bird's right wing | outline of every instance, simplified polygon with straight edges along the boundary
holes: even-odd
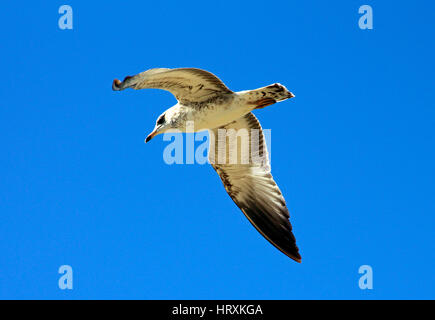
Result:
[[[220,177],[228,194],[252,224],[268,241],[285,254],[297,262],[302,262],[289,219],[289,213],[284,199],[280,190],[271,175],[266,146],[261,126],[257,119],[251,112],[237,120],[220,128],[211,130],[210,135],[209,161]]]
[[[180,68],[176,69],[160,68],[156,68],[145,71],[134,76],[128,76],[122,81],[115,79],[112,85],[112,89],[116,91],[123,90],[127,88],[139,89],[150,88],[161,89],[169,91],[182,103],[185,105],[204,102],[224,93],[232,93],[218,77],[207,71],[194,68]]]

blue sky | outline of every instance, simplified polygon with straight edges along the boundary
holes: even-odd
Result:
[[[434,4],[428,1],[248,1],[183,2],[177,1],[48,1],[25,4],[7,1],[1,4],[0,63],[3,82],[0,88],[0,153],[0,298],[24,299],[377,299],[434,298],[434,211],[435,115],[433,99],[434,79]],[[145,146],[144,140],[159,114],[176,103],[171,93],[155,90],[112,92],[111,81],[155,67],[197,67],[216,73],[233,91],[253,89],[279,81],[296,94],[296,98],[255,112],[264,127],[272,131],[272,172],[286,199],[303,261],[298,265],[273,247],[257,233],[226,193],[215,171],[208,165],[168,165],[162,160],[163,149],[169,144],[160,136]],[[58,289],[58,267],[66,264],[74,268],[74,290]],[[58,8],[65,3],[73,8],[73,30],[58,29]],[[373,270],[373,290],[358,289],[358,267],[369,264]],[[373,30],[360,30],[358,8],[365,3],[373,6]]]

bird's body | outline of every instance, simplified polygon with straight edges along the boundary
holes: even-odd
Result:
[[[249,103],[249,96],[247,91],[243,91],[226,94],[223,96],[210,102],[193,105],[189,104],[185,105],[178,103],[164,112],[169,113],[173,115],[170,117],[177,125],[176,129],[185,132],[186,124],[187,121],[193,121],[195,125],[194,132],[220,127],[228,123],[245,115],[254,109],[255,105]]]
[[[301,260],[289,220],[289,214],[283,197],[270,172],[270,165],[266,155],[267,151],[260,123],[250,111],[294,97],[285,87],[277,83],[259,89],[236,92],[231,91],[215,75],[203,70],[191,68],[168,69],[160,68],[148,70],[132,77],[126,77],[124,81],[114,80],[112,86],[113,90],[152,88],[165,89],[174,94],[179,102],[160,115],[153,131],[147,138],[147,142],[158,134],[166,132],[181,131],[181,132],[209,130],[210,136],[209,161],[221,178],[227,192],[258,231],[277,248],[299,263]],[[246,139],[245,144],[251,152],[244,153],[244,146],[238,143],[239,132],[243,132]],[[256,158],[260,152],[263,156],[260,161]],[[252,153],[256,146],[257,156]]]
[[[239,103],[235,103],[236,98],[235,94],[230,94],[221,100],[205,104],[200,107],[193,108],[193,107],[179,103],[168,109],[165,113],[167,113],[169,118],[176,124],[176,129],[185,132],[186,124],[189,121],[194,122],[195,126],[194,130],[195,132],[217,127],[225,124],[234,119],[238,118],[250,111],[251,110],[245,110],[244,106]]]

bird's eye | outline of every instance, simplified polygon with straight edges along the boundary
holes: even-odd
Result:
[[[157,124],[160,125],[164,123],[165,121],[165,115],[164,114],[157,120]]]

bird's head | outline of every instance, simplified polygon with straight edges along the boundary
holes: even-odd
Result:
[[[160,134],[173,130],[173,124],[171,120],[171,113],[167,111],[166,112],[160,115],[157,120],[155,126],[153,130],[147,137],[145,141],[146,143],[148,142],[157,135]]]

